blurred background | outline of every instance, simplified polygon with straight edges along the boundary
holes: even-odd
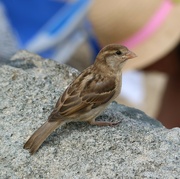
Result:
[[[180,37],[180,4],[179,0],[153,0],[149,1],[137,0],[135,4],[133,0],[93,0],[34,0],[28,1],[20,0],[12,1],[0,0],[0,65],[8,63],[10,58],[17,50],[24,49],[39,54],[45,58],[49,58],[60,63],[65,63],[74,67],[81,71],[92,63],[100,49],[104,46],[111,43],[123,44],[136,53],[138,57],[127,62],[123,75],[123,85],[121,95],[118,97],[117,102],[133,107],[141,109],[150,116],[155,118],[162,122],[167,128],[180,127],[180,47],[179,43]]]

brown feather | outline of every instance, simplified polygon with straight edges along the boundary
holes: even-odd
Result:
[[[32,155],[33,154],[34,154],[45,140],[55,129],[59,127],[61,123],[59,122],[51,122],[51,123],[47,121],[39,128],[38,128],[28,140],[25,144],[24,147],[24,149],[28,149]]]
[[[25,149],[29,149],[31,154],[37,151],[40,146],[47,137],[58,127],[63,124],[67,122],[74,121],[87,121],[93,125],[98,125],[102,126],[106,125],[115,125],[119,123],[115,122],[95,121],[95,119],[104,109],[107,105],[119,95],[121,87],[121,80],[122,68],[126,60],[132,58],[136,56],[133,52],[130,52],[126,47],[119,45],[113,44],[105,47],[100,51],[96,58],[95,63],[83,71],[69,86],[65,91],[62,96],[57,102],[54,109],[48,118],[48,121],[43,124],[29,139],[24,146]]]
[[[116,89],[115,78],[114,76],[110,77],[104,77],[104,76],[100,74],[95,75],[89,75],[88,78],[88,82],[86,76],[85,78],[83,72],[66,90],[59,101],[61,101],[61,105],[62,106],[58,105],[58,109],[56,108],[51,115],[49,119],[50,122],[54,121],[59,120],[60,117],[72,118],[76,112],[78,116],[80,112],[84,112],[93,109],[91,108],[96,108],[103,104],[107,103],[114,95]],[[81,82],[81,86],[82,86],[81,90],[79,90],[80,83]],[[82,79],[83,75],[84,79]],[[78,81],[81,79],[82,81]]]

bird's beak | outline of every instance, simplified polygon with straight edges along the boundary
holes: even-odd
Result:
[[[133,52],[129,51],[125,54],[126,58],[127,59],[131,59],[137,57],[137,55]]]

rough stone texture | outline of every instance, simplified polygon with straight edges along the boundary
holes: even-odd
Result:
[[[60,65],[50,60],[42,60],[39,56],[23,51],[14,56],[9,66],[2,66],[0,69],[0,153],[0,178],[68,178],[87,178],[91,179],[110,178],[162,178],[164,179],[179,178],[180,170],[180,130],[176,128],[169,130],[165,128],[158,122],[137,109],[127,107],[113,102],[98,119],[117,121],[121,121],[120,125],[113,127],[104,127],[92,126],[86,123],[70,123],[56,130],[43,144],[39,151],[34,155],[30,157],[29,152],[23,149],[23,145],[32,133],[46,120],[59,96],[78,73],[76,70],[64,65]]]

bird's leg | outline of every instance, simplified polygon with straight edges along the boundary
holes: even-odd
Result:
[[[92,125],[105,126],[114,126],[120,123],[122,121],[114,122],[100,121],[95,121],[94,119],[88,122]]]

